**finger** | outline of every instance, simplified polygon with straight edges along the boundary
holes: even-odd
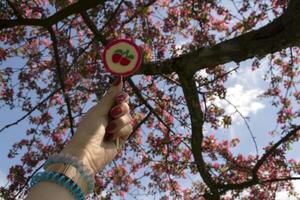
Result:
[[[119,103],[124,102],[128,102],[129,98],[129,96],[126,92],[122,92],[116,96],[116,102]]]
[[[131,114],[127,114],[125,115],[124,115],[120,117],[109,122],[108,126],[106,128],[106,132],[109,133],[115,133],[121,129],[123,127],[130,123],[132,119],[130,115]]]
[[[116,138],[120,138],[120,142],[122,143],[123,141],[123,143],[127,140],[133,129],[132,125],[130,124],[127,125],[123,127],[115,133],[113,135],[111,139],[111,140],[115,140]]]
[[[117,78],[116,80],[108,90],[105,94],[103,98],[101,100],[93,109],[97,113],[108,114],[111,108],[115,103],[115,97],[122,92],[123,83],[122,78]]]
[[[127,103],[121,103],[113,107],[110,111],[109,115],[113,118],[115,119],[120,117],[128,113],[129,113],[129,107]]]

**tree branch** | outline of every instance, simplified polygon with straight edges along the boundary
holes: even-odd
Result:
[[[300,180],[300,177],[286,177],[284,178],[280,178],[267,180],[263,180],[262,183],[271,183],[276,182],[287,181],[296,180]]]
[[[126,0],[121,0],[113,13],[105,23],[103,27],[101,28],[100,32],[102,32],[103,31],[106,26],[107,28],[107,24],[108,26],[113,19],[119,10],[121,6],[124,2]]]
[[[14,3],[9,0],[6,0],[7,3],[12,9],[17,18],[20,18],[18,19],[22,18],[22,15],[19,9],[18,9]]]
[[[209,187],[211,194],[206,194],[209,198],[214,199],[220,199],[220,195],[209,171],[205,163],[202,153],[203,131],[204,116],[200,106],[197,88],[193,77],[191,77],[186,74],[181,74],[180,72],[179,76],[179,80],[182,86],[182,88],[186,101],[187,106],[189,111],[192,129],[192,136],[191,140],[192,146],[192,151],[197,167],[198,171],[200,174],[205,184]]]
[[[139,91],[139,90],[131,79],[129,79],[131,78],[127,79],[128,84],[130,85],[132,89],[135,94],[145,106],[149,109],[150,113],[154,113],[153,114],[165,127],[166,128],[167,128],[169,132],[176,136],[177,135],[166,123],[155,111],[153,107],[144,99],[142,95]],[[181,140],[181,142],[187,146],[189,148],[190,148],[188,144],[185,141]]]
[[[204,47],[199,49],[175,58],[172,58],[159,62],[144,63],[136,74],[154,75],[157,74],[169,74],[173,72],[177,72],[184,71],[192,74],[201,69],[208,68],[212,68],[218,65],[233,61],[238,63],[244,60],[255,57],[264,57],[265,55],[279,51],[290,46],[296,46],[300,44],[300,11],[300,0],[290,0],[289,6],[286,13],[276,19],[267,25],[257,30],[251,31],[249,32],[211,47]]]
[[[134,127],[132,132],[129,137],[128,140],[132,139],[131,138],[138,129],[149,119],[152,113],[151,111],[138,123],[140,124],[138,124]]]
[[[103,36],[98,30],[96,26],[93,22],[89,17],[86,11],[83,11],[79,14],[81,14],[81,16],[88,27],[93,33],[95,37],[95,39],[96,39],[102,43],[103,45],[107,45],[108,41]]]
[[[12,123],[8,124],[0,129],[0,133],[4,131],[6,129],[11,127],[12,126],[16,125],[23,120],[29,116],[44,103],[60,90],[60,88],[56,89],[51,93],[44,99],[35,106],[28,112],[26,114],[16,121]]]
[[[84,10],[87,10],[96,6],[100,4],[102,5],[108,0],[88,0],[90,1],[79,0],[78,2],[71,5],[63,9],[62,9],[53,15],[45,19],[16,19],[12,20],[8,19],[4,19],[0,20],[0,29],[9,28],[16,26],[25,25],[48,27],[49,27],[54,24],[55,24],[69,16],[74,14],[79,13]]]
[[[300,132],[300,126],[297,126],[273,145],[270,149],[266,150],[266,151],[263,155],[257,162],[253,169],[253,172],[254,176],[257,176],[257,173],[259,169],[262,165],[267,159],[270,155],[274,154],[278,147],[289,140],[294,136],[296,135],[299,130]]]
[[[53,43],[54,59],[55,57],[56,67],[56,72],[59,83],[61,86],[62,93],[65,101],[66,103],[69,120],[70,124],[71,134],[73,137],[74,133],[74,129],[72,113],[69,96],[67,94],[65,88],[64,80],[60,63],[60,61],[58,47],[58,42],[55,34],[53,29],[51,28],[48,29],[51,39]]]
[[[251,180],[240,183],[230,184],[218,184],[218,187],[222,189],[223,191],[221,192],[225,192],[229,190],[234,190],[238,189],[240,190],[260,183],[262,181],[258,179],[257,173],[259,169],[267,159],[270,156],[275,153],[278,147],[286,142],[296,135],[299,130],[300,132],[300,126],[298,126],[296,127],[283,137],[264,153],[262,157],[258,160],[252,171],[253,177]]]
[[[224,100],[225,101],[235,109],[235,112],[237,112],[244,122],[244,123],[246,126],[254,144],[256,152],[256,156],[258,157],[259,156],[258,147],[256,140],[256,137],[255,137],[253,132],[252,131],[248,122],[246,118],[240,111],[237,107],[236,105],[235,105],[227,99],[225,97]]]

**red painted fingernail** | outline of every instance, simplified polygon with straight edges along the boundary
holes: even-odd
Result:
[[[121,102],[125,100],[126,98],[127,97],[123,94],[121,94],[117,96],[116,97],[117,102]]]
[[[111,108],[110,115],[111,116],[113,117],[118,115],[122,113],[122,109],[119,107],[114,107],[112,110]]]
[[[111,140],[113,136],[113,133],[106,133],[105,136],[105,140]]]
[[[115,86],[119,85],[121,81],[121,77],[117,77],[117,79],[113,82],[113,86]]]
[[[114,123],[110,123],[106,128],[107,133],[108,132],[111,132],[116,126],[116,124]]]
[[[135,124],[135,120],[132,119],[130,122],[130,123],[133,127]]]

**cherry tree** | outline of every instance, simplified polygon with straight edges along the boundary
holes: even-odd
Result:
[[[95,193],[91,195],[91,199],[103,198],[108,199],[116,197],[144,199],[145,195],[156,196],[160,199],[274,199],[277,191],[286,190],[292,195],[296,195],[292,181],[299,179],[300,162],[287,156],[290,146],[298,142],[300,126],[296,124],[300,117],[299,71],[300,13],[300,1],[296,0],[173,0],[121,0],[117,1],[99,0],[79,1],[67,0],[56,1],[50,0],[15,1],[3,0],[0,4],[0,98],[1,108],[7,107],[13,110],[20,109],[25,115],[0,128],[1,135],[24,120],[30,125],[23,139],[15,143],[8,152],[7,159],[17,158],[20,162],[9,169],[8,184],[0,188],[0,195],[5,199],[23,198],[28,190],[28,184],[32,176],[41,169],[48,156],[61,150],[74,133],[86,106],[100,99],[109,86],[111,75],[104,70],[100,54],[109,41],[119,38],[132,39],[143,50],[143,62],[141,68],[131,77],[125,79],[125,90],[131,95],[130,104],[133,117],[134,129],[124,149],[112,164],[99,173],[96,178]],[[215,134],[205,133],[212,129],[216,134],[220,129],[228,130],[234,123],[232,113],[228,113],[217,101],[228,101],[227,83],[233,73],[243,67],[250,68],[252,74],[261,68],[262,60],[266,60],[263,80],[269,85],[259,98],[265,99],[276,112],[278,117],[266,119],[266,123],[276,122],[276,128],[270,127],[266,135],[271,137],[268,146],[258,146],[254,133],[250,132],[258,152],[250,154],[234,154],[234,147],[239,146],[239,138],[221,139]],[[21,66],[9,66],[6,61],[20,59]],[[238,106],[232,105],[246,124],[248,120],[239,110]],[[186,188],[187,176],[195,177]],[[238,64],[246,60],[251,62],[248,66]]]

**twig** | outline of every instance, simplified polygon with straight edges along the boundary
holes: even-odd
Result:
[[[31,179],[44,165],[44,163],[36,169],[27,179],[23,187],[23,188],[20,189],[19,192],[14,195],[14,199],[16,199],[17,196],[18,198],[18,196],[28,184]]]
[[[176,134],[163,120],[154,110],[150,104],[145,100],[140,92],[131,79],[127,79],[128,83],[132,88],[134,92],[137,96],[142,102],[150,111],[149,115],[150,114],[153,113],[158,120],[168,129],[168,135],[171,132],[175,137],[176,135]],[[189,145],[183,140],[181,140],[182,143],[186,145],[187,148],[191,150]],[[166,166],[167,164],[167,158],[169,154],[170,149],[169,146],[169,142],[167,145],[168,151],[168,155],[166,157]],[[176,190],[172,184],[173,191],[174,191],[176,196],[178,196],[178,194]],[[170,180],[172,180],[169,174],[167,174]]]
[[[124,1],[125,0],[121,0],[114,12],[109,18],[104,25],[100,30],[101,33],[104,29],[104,28],[108,26],[112,20],[116,15]]]
[[[135,18],[139,15],[138,14],[142,12],[143,10],[144,9],[154,4],[157,0],[153,0],[151,1],[143,6],[144,7],[140,8],[140,10],[136,12],[130,17],[126,20],[124,21],[120,27],[121,30],[126,24],[130,22]]]
[[[148,120],[152,113],[152,111],[151,111],[146,115],[147,116],[142,119],[144,120],[141,120],[137,126],[135,126],[129,138],[130,139],[139,128]]]
[[[51,39],[53,43],[54,59],[55,57],[56,65],[56,72],[58,80],[61,86],[62,93],[64,97],[64,99],[66,103],[69,120],[70,124],[71,134],[73,136],[75,132],[74,133],[74,129],[72,113],[69,96],[67,95],[64,82],[62,71],[60,63],[59,53],[58,48],[57,46],[58,42],[53,29],[50,27],[49,26],[48,30],[50,34]]]
[[[261,183],[269,183],[278,182],[285,181],[296,180],[300,180],[300,177],[287,177],[283,178],[278,178],[274,179],[266,180],[261,181]]]
[[[81,16],[88,27],[93,33],[95,37],[95,39],[99,40],[102,44],[106,45],[108,42],[103,36],[100,31],[99,32],[96,26],[93,22],[89,17],[86,11],[82,11],[84,12],[81,12]]]
[[[238,109],[235,105],[225,98],[224,99],[225,101],[233,107],[243,120],[248,130],[248,132],[249,132],[255,146],[256,152],[257,158],[259,154],[258,153],[258,146],[254,135],[247,120],[243,115]]]
[[[56,89],[51,93],[44,99],[35,106],[28,112],[26,114],[16,121],[12,123],[6,125],[2,128],[0,129],[0,133],[6,129],[11,127],[12,126],[16,125],[20,122],[26,118],[31,114],[43,104],[55,94],[62,88],[57,88],[59,89]]]
[[[11,7],[14,13],[17,17],[17,18],[21,19],[22,17],[22,15],[20,11],[15,5],[15,4],[10,1],[11,0],[6,0],[7,4]]]

